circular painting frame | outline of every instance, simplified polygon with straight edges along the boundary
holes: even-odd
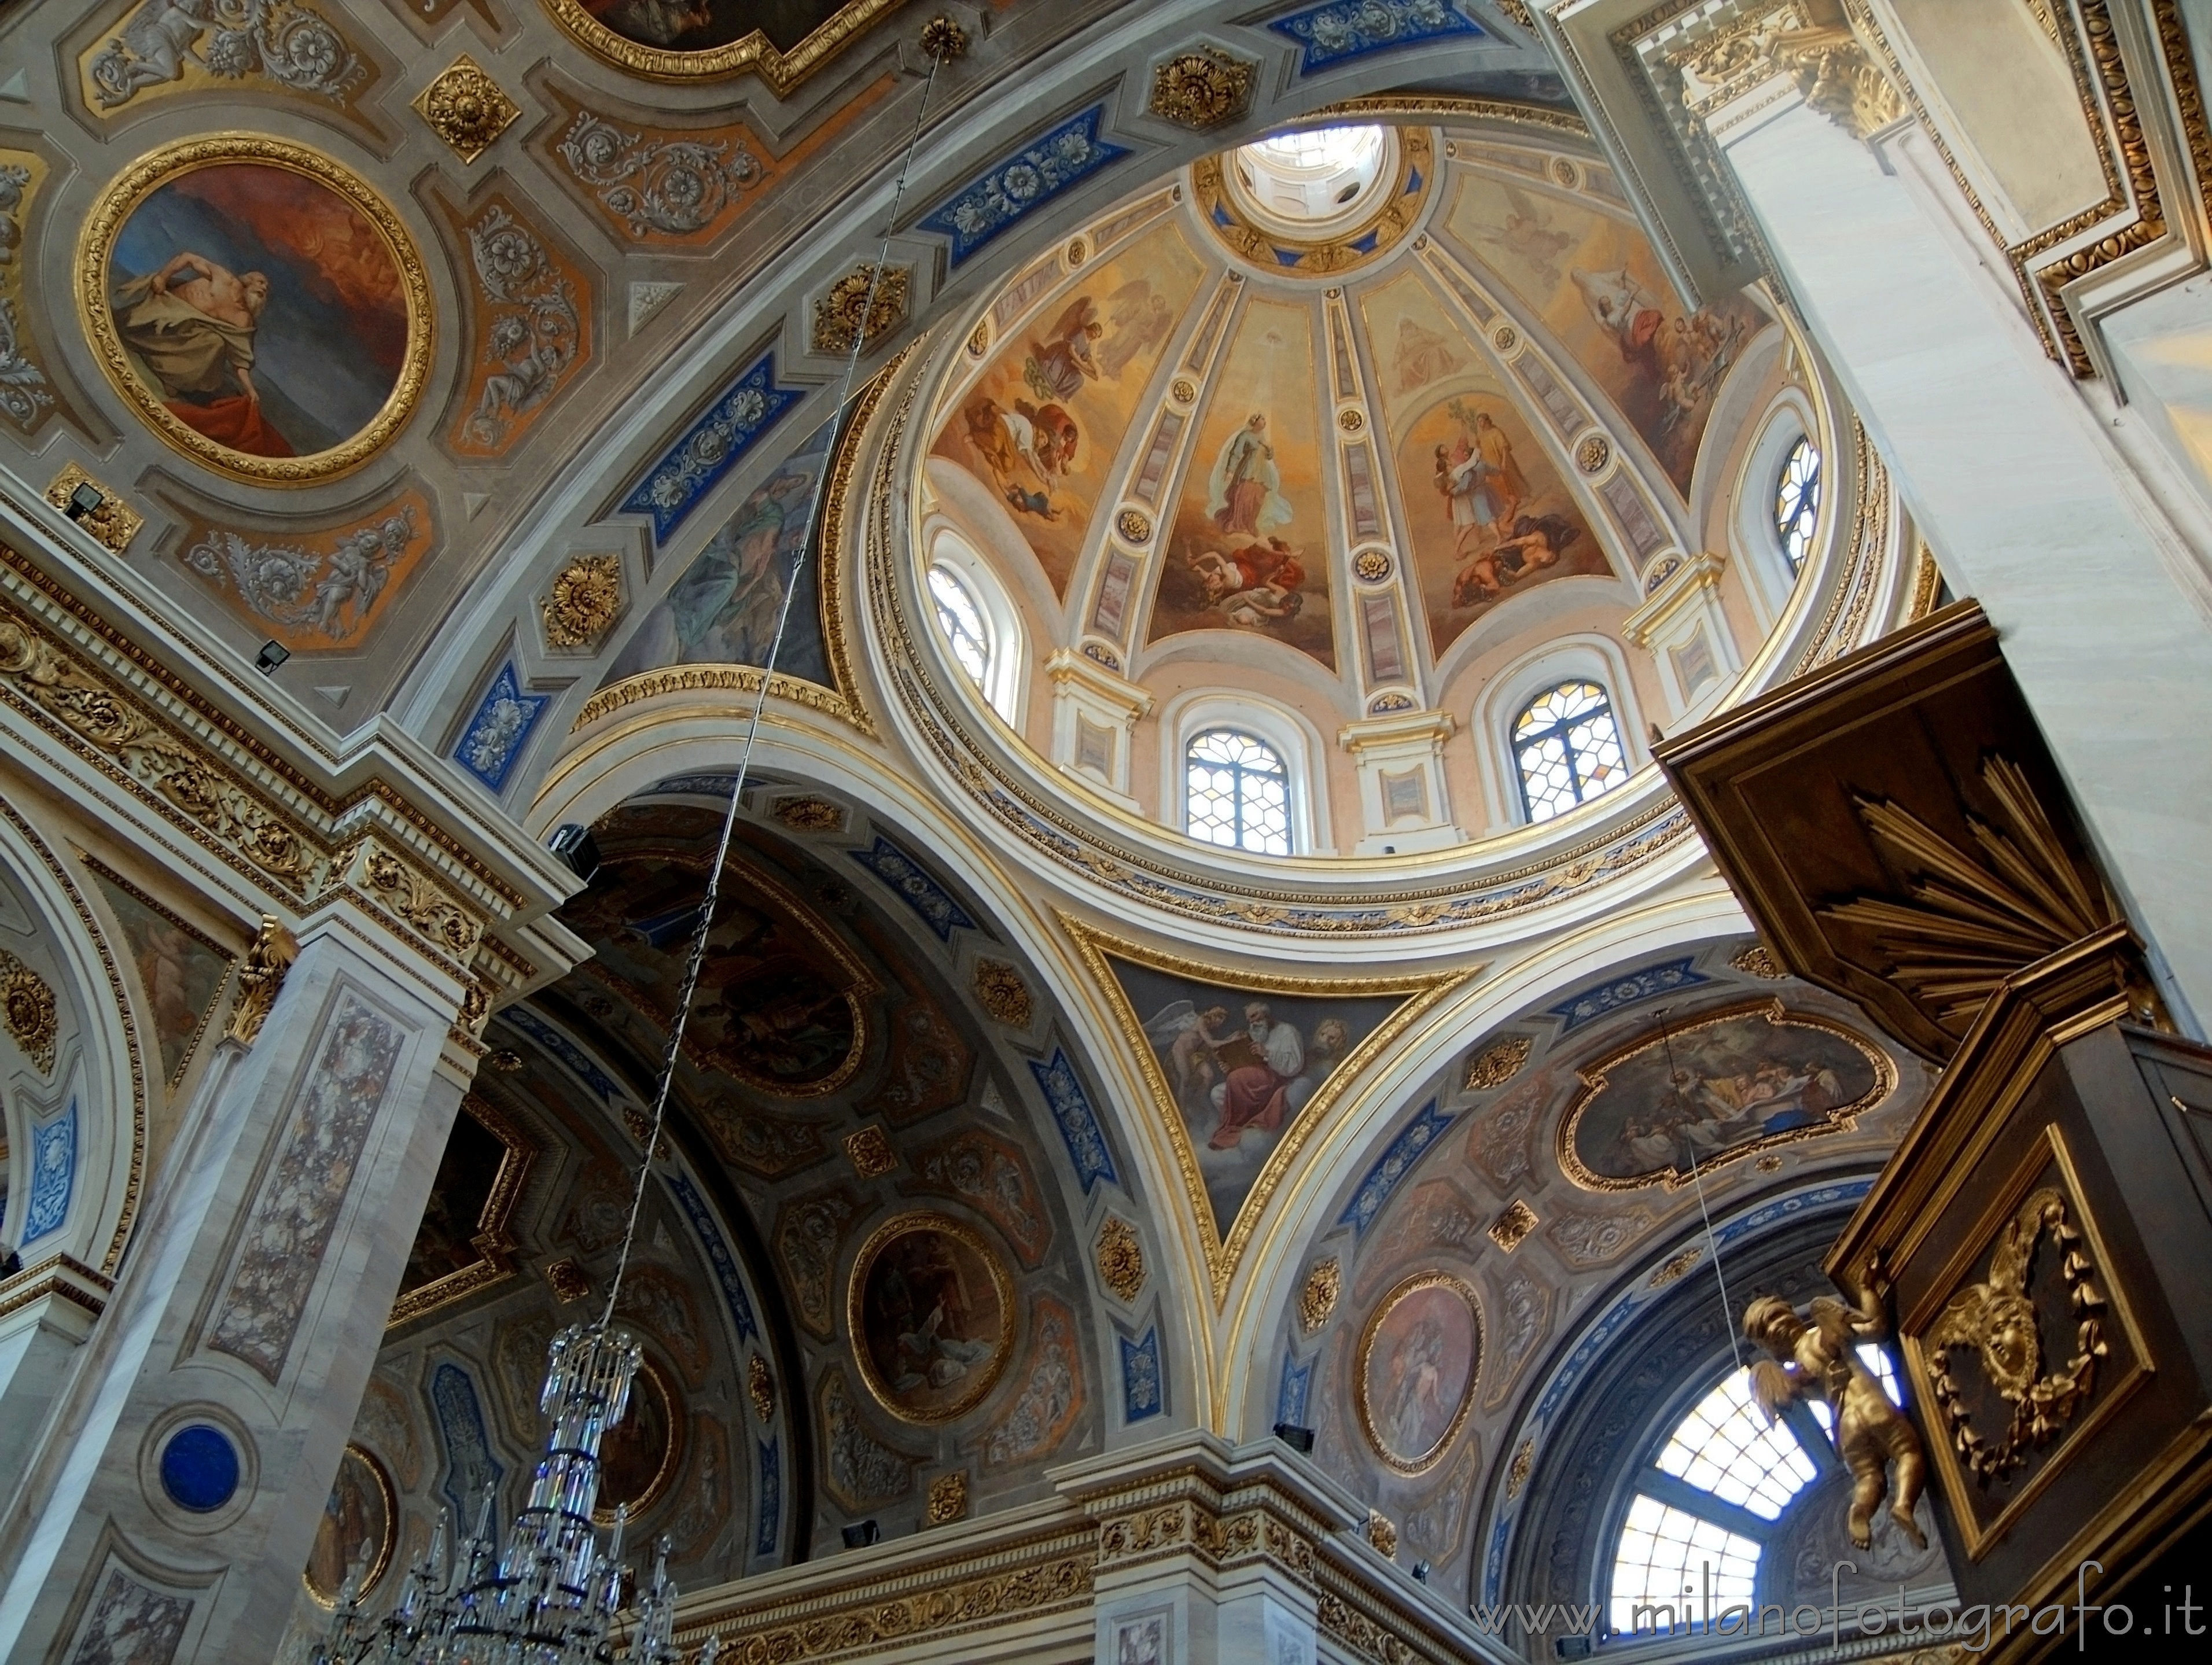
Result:
[[[231,478],[266,485],[301,486],[337,478],[359,469],[390,442],[411,417],[424,392],[434,348],[435,320],[429,279],[416,244],[392,205],[351,169],[317,149],[263,134],[230,131],[164,146],[131,163],[100,194],[79,234],[76,301],[82,325],[106,378],[145,425],[178,452]],[[225,165],[267,168],[313,181],[362,218],[390,258],[406,314],[404,338],[390,390],[372,416],[339,442],[303,454],[270,455],[241,449],[210,436],[177,415],[139,373],[115,317],[113,281],[117,246],[140,209],[167,185]],[[258,309],[246,333],[258,330]]]
[[[727,77],[748,70],[756,70],[781,99],[872,25],[902,3],[905,0],[851,0],[787,51],[778,48],[760,28],[715,46],[687,50],[650,45],[622,33],[602,21],[580,0],[542,0],[547,12],[563,31],[599,58],[630,73],[652,79],[676,82]]]
[[[1361,1430],[1373,1452],[1396,1474],[1411,1476],[1425,1474],[1440,1462],[1462,1429],[1471,1412],[1483,1357],[1484,1328],[1480,1298],[1468,1282],[1448,1272],[1432,1271],[1412,1274],[1391,1288],[1377,1303],[1360,1334],[1353,1359],[1353,1399]],[[1369,1395],[1369,1372],[1377,1338],[1392,1315],[1407,1300],[1431,1290],[1448,1290],[1465,1304],[1470,1322],[1470,1349],[1466,1376],[1447,1424],[1425,1452],[1412,1459],[1395,1451],[1382,1436]]]
[[[910,1210],[887,1219],[870,1234],[855,1256],[847,1285],[848,1333],[860,1374],[872,1395],[886,1412],[908,1424],[928,1425],[956,1419],[981,1402],[997,1384],[1012,1355],[1018,1337],[1018,1316],[1013,1285],[1003,1256],[976,1229],[953,1217],[932,1210]],[[900,1238],[933,1231],[953,1240],[975,1255],[988,1273],[1001,1314],[1000,1334],[981,1367],[969,1370],[960,1392],[937,1404],[919,1406],[902,1401],[899,1389],[883,1376],[868,1340],[870,1279],[878,1261]]]
[[[394,1485],[380,1461],[362,1446],[349,1441],[342,1454],[339,1474],[333,1480],[332,1493],[345,1479],[351,1465],[358,1464],[379,1494],[384,1527],[357,1595],[364,1597],[375,1589],[389,1568],[396,1550],[399,1525],[399,1512]],[[329,1517],[327,1508],[317,1527],[315,1538],[301,1576],[302,1583],[313,1602],[325,1609],[335,1609],[341,1588],[334,1587],[326,1591],[315,1580],[315,1550],[320,1548]],[[341,1584],[349,1565],[339,1574]]]
[[[625,1418],[640,1413],[640,1395],[647,1390],[658,1394],[665,1426],[663,1444],[655,1470],[637,1498],[628,1501],[628,1520],[635,1523],[666,1495],[682,1462],[688,1408],[668,1379],[649,1358],[641,1358],[640,1370],[630,1389],[630,1403]],[[593,1523],[603,1528],[613,1527],[620,1504],[595,1504],[592,1514]],[[603,1433],[601,1484],[605,1485],[605,1442],[622,1424],[616,1424]]]

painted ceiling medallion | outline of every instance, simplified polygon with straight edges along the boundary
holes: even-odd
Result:
[[[95,204],[79,240],[78,303],[82,321],[105,374],[143,421],[173,447],[216,471],[246,481],[289,486],[326,480],[359,468],[392,441],[412,414],[428,374],[434,328],[427,275],[413,240],[393,208],[358,175],[319,151],[264,135],[224,132],[161,148],[127,167]],[[222,248],[237,268],[201,252]]]
[[[1366,188],[1376,206],[1349,229],[1316,238],[1300,238],[1282,225],[1266,225],[1232,186],[1226,170],[1238,165],[1239,151],[1206,157],[1194,164],[1191,177],[1193,196],[1205,222],[1222,244],[1243,260],[1267,272],[1305,276],[1335,275],[1367,264],[1398,245],[1419,221],[1430,198],[1434,175],[1434,136],[1429,129],[1410,125],[1396,129],[1397,166],[1394,176]]]
[[[1060,919],[1109,1003],[1146,1084],[1152,1104],[1171,1145],[1206,1255],[1216,1300],[1223,1298],[1260,1219],[1304,1146],[1350,1085],[1426,1012],[1481,969],[1385,978],[1310,978],[1233,970],[1162,952],[1104,933],[1063,915]]]
[[[465,164],[471,164],[519,118],[521,110],[489,75],[465,52],[427,86],[413,102],[413,106],[435,135],[456,152]]]
[[[755,23],[760,8],[741,0],[704,0],[682,8],[646,0],[543,0],[548,12],[559,25],[588,50],[623,70],[658,80],[677,82],[727,77],[749,70],[757,74],[781,100],[904,2],[899,0],[793,0],[778,9],[781,40]]]
[[[1482,1351],[1482,1328],[1476,1296],[1466,1282],[1445,1272],[1426,1272],[1410,1276],[1382,1297],[1362,1331],[1354,1364],[1355,1404],[1363,1432],[1376,1455],[1393,1470],[1408,1475],[1424,1473],[1443,1456],[1469,1413]]]
[[[848,1328],[863,1381],[883,1407],[905,1422],[926,1425],[951,1420],[975,1407],[994,1386],[1012,1351],[1016,1326],[1015,1291],[1002,1258],[975,1229],[942,1212],[915,1211],[896,1216],[876,1229],[855,1256],[848,1293]]]

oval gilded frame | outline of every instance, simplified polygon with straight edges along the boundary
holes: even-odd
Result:
[[[386,1528],[356,1595],[365,1597],[379,1584],[395,1553],[399,1525],[398,1510],[394,1484],[379,1460],[362,1446],[349,1441],[344,1448],[344,1455],[359,1458],[375,1483],[382,1499]],[[327,1594],[318,1589],[309,1576],[308,1567],[303,1565],[301,1576],[303,1587],[316,1605],[326,1610],[335,1610],[338,1591]]]
[[[652,79],[676,82],[729,76],[748,70],[756,70],[778,98],[783,97],[904,0],[852,0],[786,52],[778,47],[758,28],[718,47],[689,51],[654,47],[634,40],[609,27],[577,0],[542,0],[547,12],[566,33],[596,56],[622,70]]]
[[[1583,1085],[1559,1122],[1555,1147],[1561,1169],[1573,1184],[1587,1192],[1617,1193],[1662,1186],[1670,1192],[1692,1183],[1695,1175],[1668,1168],[1623,1177],[1597,1174],[1582,1160],[1576,1145],[1583,1116],[1607,1086],[1610,1073],[1641,1054],[1668,1046],[1697,1031],[1747,1017],[1764,1016],[1772,1027],[1814,1029],[1840,1039],[1866,1059],[1875,1078],[1870,1090],[1853,1102],[1833,1108],[1825,1121],[1745,1140],[1699,1164],[1694,1173],[1705,1174],[1747,1157],[1802,1140],[1855,1129],[1858,1117],[1884,1103],[1899,1084],[1896,1063],[1868,1037],[1830,1018],[1787,1006],[1780,997],[1766,997],[1714,1009],[1671,1030],[1650,1035],[1577,1071]]]
[[[977,1230],[954,1217],[931,1210],[910,1210],[892,1217],[874,1229],[856,1255],[848,1282],[846,1312],[848,1338],[860,1374],[872,1395],[889,1414],[912,1425],[928,1425],[951,1420],[975,1408],[995,1387],[1013,1352],[1019,1322],[1012,1282],[1003,1257]],[[897,1237],[918,1230],[937,1230],[974,1249],[990,1273],[1004,1317],[1004,1331],[989,1360],[962,1394],[949,1404],[926,1412],[899,1405],[890,1385],[880,1377],[863,1338],[864,1291],[868,1273],[883,1249]]]
[[[684,1444],[685,1422],[690,1412],[665,1377],[648,1358],[641,1358],[639,1376],[649,1379],[659,1394],[667,1421],[667,1436],[656,1471],[640,1496],[629,1504],[629,1520],[638,1520],[665,1495],[676,1475]],[[617,1508],[595,1506],[592,1514],[594,1524],[604,1528],[611,1527],[617,1522]],[[633,1382],[632,1397],[635,1397],[637,1384]]]
[[[172,447],[217,472],[253,483],[300,487],[341,477],[360,468],[394,438],[413,414],[427,382],[434,343],[434,316],[428,274],[417,248],[396,210],[357,173],[319,150],[265,135],[231,131],[161,147],[130,165],[103,191],[80,233],[76,298],[81,323],[107,379],[144,423]],[[114,323],[109,298],[113,244],[130,216],[158,188],[179,176],[230,162],[276,167],[313,179],[339,196],[362,216],[382,239],[400,275],[407,307],[407,335],[400,369],[385,404],[366,426],[337,447],[301,456],[276,458],[252,455],[209,439],[172,413],[134,372]]]
[[[1432,1271],[1409,1275],[1390,1289],[1381,1299],[1362,1328],[1354,1356],[1352,1395],[1361,1429],[1372,1451],[1396,1474],[1411,1476],[1426,1473],[1439,1462],[1461,1432],[1471,1412],[1485,1349],[1481,1305],[1474,1289],[1463,1279],[1448,1272]],[[1433,1445],[1417,1459],[1405,1459],[1391,1450],[1376,1431],[1367,1393],[1368,1368],[1376,1336],[1391,1313],[1410,1296],[1434,1288],[1446,1288],[1457,1294],[1468,1307],[1473,1326],[1474,1348],[1468,1376],[1451,1419]]]

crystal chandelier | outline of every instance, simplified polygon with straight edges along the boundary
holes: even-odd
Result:
[[[343,1581],[329,1632],[309,1656],[313,1665],[688,1665],[674,1638],[678,1592],[666,1573],[667,1538],[657,1544],[651,1586],[635,1594],[634,1617],[625,1620],[631,1571],[620,1559],[628,1508],[618,1509],[611,1539],[603,1549],[594,1526],[603,1435],[623,1417],[642,1355],[638,1342],[612,1322],[662,1132],[681,1044],[697,989],[746,781],[803,562],[811,549],[825,486],[815,494],[782,600],[696,923],[684,978],[674,1011],[628,1220],[603,1311],[596,1322],[571,1326],[553,1339],[540,1407],[553,1425],[526,1503],[510,1526],[503,1553],[493,1534],[495,1493],[488,1485],[474,1534],[447,1557],[443,1510],[426,1552],[409,1571],[395,1607],[380,1620],[361,1610],[368,1547]],[[939,69],[966,51],[965,33],[942,16],[925,26],[921,47],[932,62],[855,327],[836,410],[848,408],[863,348],[873,343],[877,295]],[[714,1665],[721,1649],[716,1634],[691,1658],[695,1665]]]

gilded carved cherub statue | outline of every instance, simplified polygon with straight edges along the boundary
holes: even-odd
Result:
[[[1752,1396],[1771,1423],[1793,1397],[1825,1399],[1833,1412],[1832,1435],[1839,1455],[1855,1479],[1847,1520],[1851,1541],[1861,1549],[1870,1548],[1873,1513],[1889,1491],[1888,1468],[1895,1464],[1895,1490],[1888,1513],[1915,1547],[1926,1547],[1913,1510],[1925,1484],[1926,1458],[1918,1434],[1857,1354],[1858,1345],[1886,1338],[1888,1328],[1875,1291],[1862,1288],[1856,1307],[1828,1297],[1814,1298],[1802,1315],[1781,1297],[1768,1296],[1753,1300],[1743,1314],[1744,1334],[1773,1356],[1751,1366]]]

